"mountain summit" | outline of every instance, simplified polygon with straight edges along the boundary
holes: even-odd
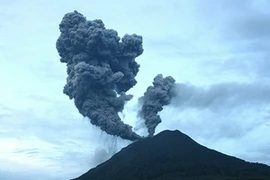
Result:
[[[270,180],[270,167],[264,164],[252,163],[230,156],[221,153],[207,148],[199,144],[186,135],[177,130],[173,131],[166,130],[153,137],[146,138],[135,142],[124,148],[108,160],[79,177],[73,180],[183,180],[199,179],[216,180],[221,179],[223,180],[250,179],[259,180],[261,179]]]

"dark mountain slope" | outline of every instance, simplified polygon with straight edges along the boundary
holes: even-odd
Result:
[[[144,139],[136,142],[124,148],[110,159],[95,168],[90,170],[79,178],[73,180],[165,180],[194,179],[230,179],[234,178],[245,179],[259,177],[255,179],[270,179],[270,167],[262,164],[249,163],[234,157],[223,154],[213,150],[211,150],[197,143],[186,135],[178,131],[164,131],[153,137]]]

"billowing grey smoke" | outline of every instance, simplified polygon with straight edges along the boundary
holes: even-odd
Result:
[[[139,66],[134,59],[143,53],[142,42],[142,37],[135,34],[131,35],[125,35],[121,40],[116,31],[106,28],[101,20],[88,21],[84,16],[76,11],[65,14],[59,26],[61,34],[57,41],[56,46],[59,54],[61,58],[60,61],[67,64],[67,83],[64,88],[64,93],[68,95],[70,99],[74,99],[76,106],[81,114],[90,118],[92,124],[100,127],[104,131],[109,134],[119,136],[124,139],[135,140],[141,137],[132,131],[132,127],[122,122],[118,114],[122,111],[126,102],[132,98],[132,95],[127,95],[124,93],[136,84],[135,77],[139,70]]]
[[[145,120],[145,124],[148,130],[149,136],[153,136],[155,132],[155,129],[160,122],[161,124],[161,119],[159,115],[158,116],[158,112],[162,111],[164,105],[168,105],[173,97],[175,96],[175,80],[170,76],[163,78],[164,77],[160,74],[155,77],[153,82],[153,86],[149,86],[144,94],[144,96],[139,99],[139,103],[141,103],[142,107],[139,113],[139,117],[140,116]]]

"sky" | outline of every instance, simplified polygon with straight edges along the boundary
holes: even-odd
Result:
[[[124,122],[133,126],[135,131],[142,135],[146,133],[143,123],[137,116],[138,108],[137,101],[151,83],[157,74],[172,75],[177,82],[177,95],[172,101],[160,114],[162,122],[157,128],[156,134],[166,129],[173,130],[177,129],[185,133],[201,144],[224,153],[241,158],[247,161],[264,163],[270,165],[270,96],[270,70],[269,52],[270,44],[270,2],[266,0],[203,0],[154,0],[143,1],[67,0],[16,0],[10,1],[0,0],[0,101],[0,179],[15,180],[63,180],[76,177],[105,160],[131,142],[110,136],[90,124],[88,119],[81,116],[74,104],[62,91],[66,81],[66,65],[61,63],[56,48],[56,41],[60,34],[59,25],[64,14],[77,10],[90,20],[101,19],[107,28],[116,30],[120,36],[136,33],[143,36],[144,53],[136,59],[140,66],[140,70],[136,78],[138,82],[136,86],[128,92],[135,96],[126,106],[124,111],[120,114]]]

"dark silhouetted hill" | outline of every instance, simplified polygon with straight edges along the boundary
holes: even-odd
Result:
[[[262,164],[245,162],[245,161],[207,148],[197,143],[189,137],[179,131],[170,131],[166,130],[153,137],[144,139],[131,144],[116,154],[109,160],[90,170],[86,173],[73,180],[189,180],[193,179],[200,180],[250,180],[262,180],[260,179],[270,180],[270,167],[266,165]]]

